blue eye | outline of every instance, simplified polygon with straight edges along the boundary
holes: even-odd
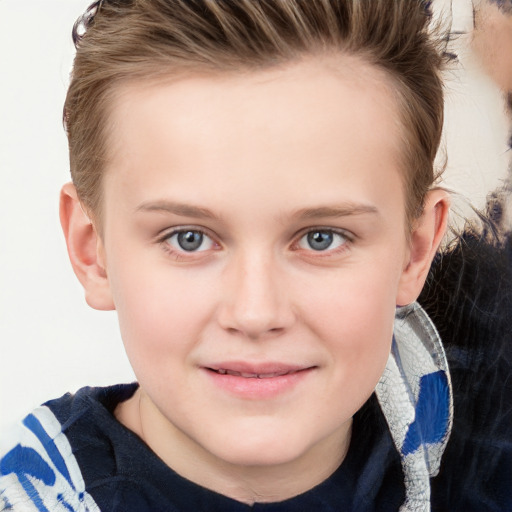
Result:
[[[196,252],[209,250],[214,246],[214,242],[206,235],[202,232],[197,230],[183,230],[172,233],[169,237],[167,237],[165,241],[175,249],[187,252]]]
[[[347,238],[341,234],[331,230],[323,229],[316,229],[318,230],[313,230],[305,234],[299,241],[299,247],[303,249],[311,249],[315,251],[323,251],[336,249],[343,245],[347,242]]]

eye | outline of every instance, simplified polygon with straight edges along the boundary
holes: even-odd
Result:
[[[348,238],[342,234],[332,230],[324,229],[316,229],[309,232],[302,236],[297,245],[302,249],[311,249],[315,251],[323,251],[336,249],[347,243]]]
[[[208,250],[213,248],[215,244],[212,239],[202,232],[198,230],[187,229],[174,232],[165,238],[165,242],[170,245],[173,249],[188,252],[199,252]]]

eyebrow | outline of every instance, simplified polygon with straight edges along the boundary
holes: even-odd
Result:
[[[379,211],[375,206],[371,205],[350,203],[345,204],[330,206],[325,206],[313,208],[307,208],[299,210],[295,213],[295,216],[302,220],[307,220],[319,218],[335,218],[366,214],[378,215]]]
[[[362,204],[347,203],[341,205],[316,207],[297,210],[292,216],[302,220],[308,220],[320,218],[335,218],[366,214],[378,214],[379,212],[375,206]],[[143,203],[136,208],[136,212],[159,212],[175,214],[175,215],[200,219],[218,219],[218,216],[209,209],[188,204],[164,200]]]
[[[181,216],[202,219],[216,219],[219,217],[210,210],[205,208],[192,205],[164,200],[159,201],[143,203],[134,210],[137,212],[158,212],[169,213]]]

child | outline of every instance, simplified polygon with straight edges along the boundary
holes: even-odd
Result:
[[[440,51],[428,32],[428,3],[412,0],[108,0],[95,2],[75,30],[77,53],[65,109],[73,183],[62,187],[61,218],[71,262],[92,308],[117,311],[123,340],[139,383],[102,388],[86,388],[43,405],[25,419],[17,437],[0,461],[0,486],[4,510],[123,511],[213,510],[217,511],[362,510],[508,510],[507,473],[499,480],[491,476],[492,496],[461,495],[462,484],[455,478],[456,456],[440,462],[453,425],[450,375],[438,333],[422,308],[416,303],[447,225],[448,194],[436,187],[433,162],[440,139],[443,108]],[[505,447],[506,463],[492,467],[510,469],[510,447]]]

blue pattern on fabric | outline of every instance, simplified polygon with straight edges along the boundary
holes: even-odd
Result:
[[[66,499],[65,494],[76,492],[76,487],[65,459],[65,452],[61,452],[55,441],[48,433],[43,423],[34,414],[30,414],[22,422],[23,426],[34,435],[37,441],[28,440],[28,446],[18,443],[0,459],[0,477],[14,475],[31,502],[39,512],[53,512],[53,505],[48,509],[49,503],[57,502],[60,506],[59,510],[65,510],[69,512],[76,512],[75,508]],[[6,496],[2,496],[4,505],[9,511],[9,504]],[[61,478],[60,474],[65,479],[66,483],[64,487],[57,481]],[[80,503],[84,498],[84,493],[80,493],[77,498]],[[42,491],[41,483],[46,486],[46,490]],[[54,497],[50,501],[46,501],[49,495]],[[47,496],[43,493],[51,489]],[[50,460],[45,459],[46,455]]]
[[[71,487],[75,489],[65,462],[53,439],[46,432],[37,418],[32,413],[24,419],[23,424],[32,431],[41,442],[45,448],[51,460],[57,469],[66,479]]]
[[[418,399],[415,410],[415,420],[409,427],[402,448],[402,454],[405,456],[416,451],[423,444],[436,443],[442,440],[447,431],[450,413],[449,410],[449,388],[447,374],[442,370],[422,376],[420,380],[420,389]]]
[[[57,497],[57,498],[59,501],[65,508],[71,512],[75,512],[74,508],[66,502],[63,495],[61,494],[60,493]]]
[[[2,458],[0,468],[0,474],[3,475],[15,474],[23,488],[34,504],[40,512],[49,512],[43,503],[37,491],[29,479],[28,476],[38,479],[47,485],[54,485],[56,480],[55,474],[47,463],[34,449],[23,447],[18,444]]]

